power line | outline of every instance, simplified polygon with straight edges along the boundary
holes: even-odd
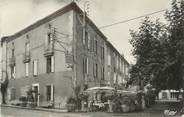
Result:
[[[107,25],[105,25],[98,28],[101,29],[109,27],[123,23],[124,23],[134,20],[144,17],[148,16],[162,12],[163,12],[167,9],[162,9],[164,10],[161,10],[147,14],[136,17],[129,19],[121,21]]]

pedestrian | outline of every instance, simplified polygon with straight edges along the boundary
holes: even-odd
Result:
[[[108,99],[108,105],[109,109],[108,107],[108,112],[112,112],[112,103],[110,99]]]

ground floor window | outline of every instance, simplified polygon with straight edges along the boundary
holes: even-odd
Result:
[[[10,100],[15,100],[16,98],[16,89],[15,88],[11,88],[10,93]]]
[[[54,91],[53,85],[47,85],[46,88],[46,100],[49,101],[53,101],[53,97],[54,93],[53,95]]]

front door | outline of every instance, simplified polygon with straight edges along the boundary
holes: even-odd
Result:
[[[33,84],[32,87],[33,92],[34,90],[33,94],[34,100],[37,106],[39,106],[39,84]]]

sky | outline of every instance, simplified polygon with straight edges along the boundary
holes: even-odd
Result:
[[[11,35],[21,30],[40,19],[41,19],[59,9],[71,2],[71,0],[0,0],[0,37],[4,36]],[[89,0],[89,16],[95,24],[99,27],[113,23],[129,19],[161,10],[166,9],[170,7],[171,0]],[[140,23],[143,18],[125,23],[102,29],[100,29],[108,39],[121,54],[123,54],[129,63],[135,63],[135,60],[131,53],[132,47],[129,42],[131,38],[129,30],[138,30]],[[164,12],[149,16],[153,21],[158,18],[164,22]],[[86,0],[77,0],[77,4],[83,9],[84,2],[88,0]]]

